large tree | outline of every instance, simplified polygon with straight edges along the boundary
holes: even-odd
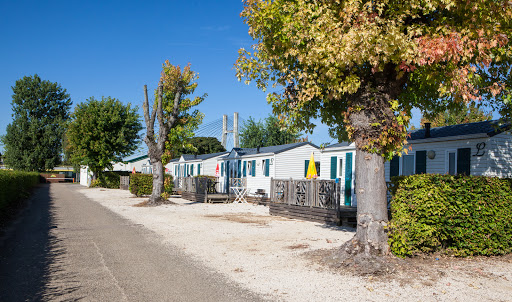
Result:
[[[424,115],[421,119],[421,124],[430,123],[432,127],[438,127],[461,124],[484,121],[492,120],[492,113],[487,113],[480,108],[479,109],[473,101],[467,106],[465,106],[447,109],[445,111],[439,112],[429,115]]]
[[[61,162],[62,146],[62,139],[71,103],[70,95],[58,84],[42,79],[37,75],[32,76],[26,76],[16,82],[13,91],[12,100],[13,122],[7,126],[6,133],[2,138],[4,146],[4,161],[6,165],[16,170],[37,171],[44,171],[52,169]]]
[[[218,139],[214,137],[193,137],[189,140],[190,144],[196,148],[196,151],[191,152],[197,155],[217,153],[226,151],[226,150]],[[183,153],[187,152],[187,150],[183,150]]]
[[[71,116],[72,118],[65,136],[67,140],[67,152],[73,165],[87,165],[93,173],[93,179],[96,179],[99,174],[107,168],[112,169],[112,163],[122,161],[122,158],[132,153],[137,147],[140,142],[140,138],[138,133],[142,128],[137,111],[137,107],[132,108],[130,103],[125,105],[120,101],[114,98],[108,97],[103,97],[100,101],[92,97],[77,105]]]
[[[256,121],[251,117],[243,124],[240,133],[241,147],[246,148],[251,148],[271,146],[287,144],[297,142],[301,135],[299,131],[291,127],[283,128],[277,117],[270,115],[263,121]]]
[[[417,107],[425,111],[443,111],[454,103],[466,103],[470,101],[486,101],[499,109],[504,109],[507,80],[510,76],[512,2],[508,1],[484,0],[467,1],[455,0],[402,1],[314,0],[245,0],[242,16],[249,27],[249,34],[257,41],[253,52],[241,49],[236,66],[239,79],[244,78],[246,82],[255,81],[259,88],[278,87],[283,89],[268,95],[268,101],[273,104],[274,114],[302,129],[313,129],[312,118],[320,118],[340,140],[350,139],[356,144],[356,174],[358,205],[358,227],[354,239],[344,245],[340,251],[346,258],[355,255],[367,256],[389,254],[385,228],[388,222],[384,162],[402,149],[406,139],[406,131],[411,109]]]
[[[143,105],[144,116],[147,130],[144,140],[148,147],[148,153],[153,169],[153,183],[152,194],[147,205],[157,205],[164,202],[162,195],[164,187],[164,164],[173,158],[174,154],[179,148],[184,146],[185,138],[189,137],[190,131],[199,124],[203,116],[198,110],[191,111],[191,108],[198,105],[205,99],[206,95],[201,96],[197,96],[192,99],[188,96],[194,93],[197,85],[198,74],[192,71],[189,64],[182,69],[178,66],[173,65],[167,60],[163,65],[163,69],[151,113],[148,99],[147,86],[144,86],[145,99]],[[158,136],[155,135],[155,121],[158,121]]]

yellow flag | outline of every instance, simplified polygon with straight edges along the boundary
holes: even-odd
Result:
[[[311,153],[311,155],[308,167],[307,174],[306,178],[309,179],[313,178],[317,178],[318,177],[315,164],[314,157],[313,153]]]

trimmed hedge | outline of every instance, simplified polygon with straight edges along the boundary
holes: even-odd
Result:
[[[458,176],[431,174],[420,174],[404,177],[396,177],[392,179],[391,191],[393,198],[391,202],[391,212],[392,218],[389,225],[389,243],[392,251],[395,255],[403,257],[421,253],[441,252],[457,256],[486,255],[500,255],[512,252],[512,180],[479,176]]]
[[[126,176],[130,175],[131,172],[125,171],[114,172],[110,171],[106,171],[99,174],[97,179],[92,182],[90,187],[98,187],[114,189],[119,189],[120,187],[120,176]]]
[[[29,196],[29,190],[37,184],[39,183],[39,173],[35,172],[31,172],[11,171],[0,170],[0,213],[3,212],[3,209],[9,206],[21,202],[25,198]]]
[[[130,182],[129,189],[131,193],[137,196],[144,196],[151,195],[152,191],[153,175],[151,174],[142,174],[136,173],[138,174],[130,174]],[[170,194],[171,194],[174,186],[173,179],[171,175],[165,175],[164,186],[164,192]]]

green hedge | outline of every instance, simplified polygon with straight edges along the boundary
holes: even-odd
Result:
[[[402,257],[422,253],[441,252],[457,256],[484,255],[500,255],[512,252],[512,180],[478,176],[457,176],[430,174],[421,174],[405,177],[399,177],[393,178],[391,189],[393,197],[391,204],[391,212],[392,218],[389,225],[389,242],[392,252],[396,255]]]
[[[131,172],[125,171],[114,172],[108,171],[104,171],[106,172],[103,172],[98,175],[98,179],[92,182],[90,187],[98,187],[114,189],[119,189],[120,187],[120,176],[127,176],[131,174]]]
[[[130,174],[130,182],[129,189],[131,193],[137,196],[144,196],[151,195],[152,191],[153,175],[151,174],[142,174],[136,173],[138,174]],[[164,186],[164,192],[170,194],[172,193],[173,187],[174,185],[172,176],[168,175],[165,175]]]
[[[21,202],[25,198],[29,196],[29,190],[39,182],[39,173],[35,172],[31,172],[11,171],[0,170],[0,213],[8,206]]]

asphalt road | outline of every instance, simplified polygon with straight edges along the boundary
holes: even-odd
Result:
[[[3,238],[0,238],[0,301],[189,301],[260,301],[262,298],[238,286],[221,275],[192,260],[177,248],[162,245],[157,235],[139,225],[133,224],[76,191],[80,185],[66,184],[50,184],[37,188],[26,209]]]

